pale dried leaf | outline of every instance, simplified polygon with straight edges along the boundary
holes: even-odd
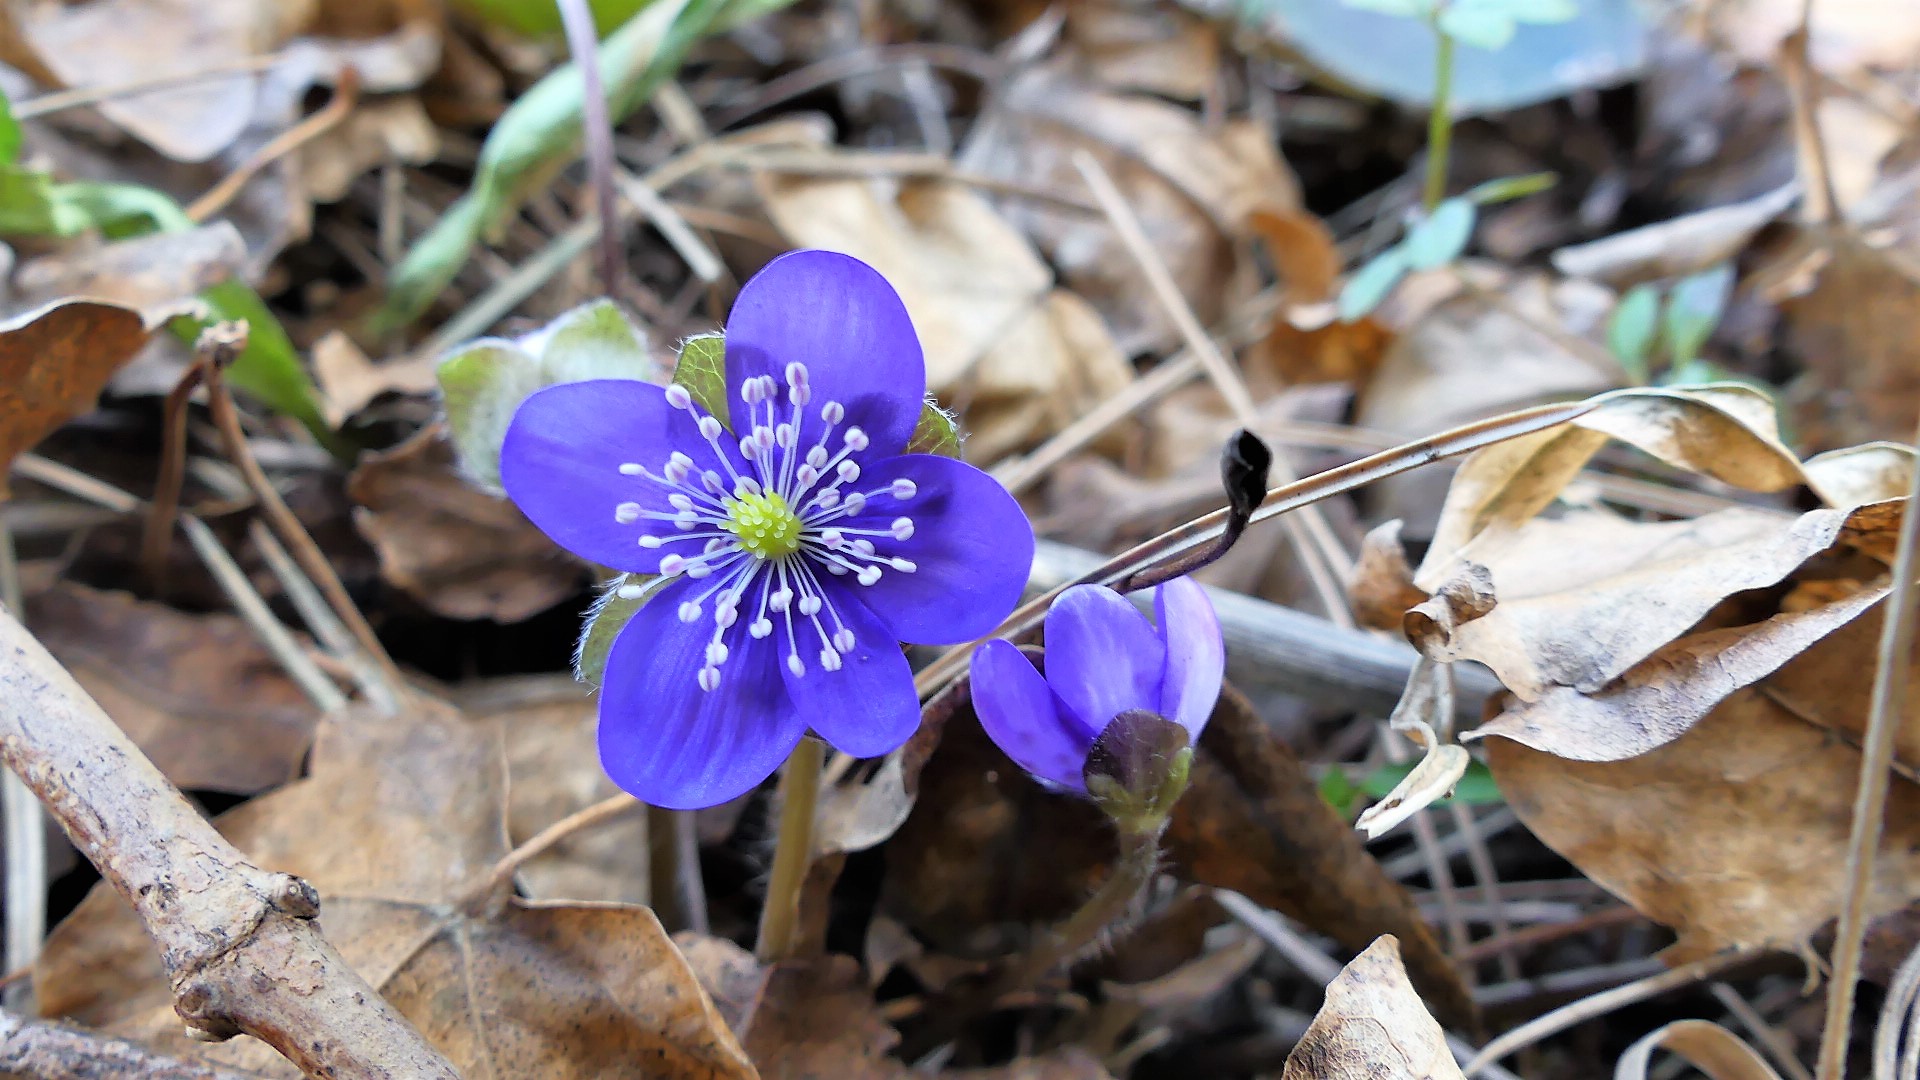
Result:
[[[1399,630],[1408,610],[1428,600],[1430,594],[1414,585],[1413,572],[1400,539],[1403,522],[1396,518],[1371,529],[1363,539],[1352,577],[1348,583],[1348,594],[1357,622],[1372,629]]]
[[[1702,1020],[1680,1020],[1666,1025],[1639,1039],[1622,1054],[1616,1066],[1615,1080],[1646,1080],[1653,1052],[1664,1049],[1681,1057],[1712,1080],[1780,1080],[1778,1074],[1759,1053],[1731,1032],[1717,1024]]]
[[[1387,934],[1350,962],[1326,989],[1326,999],[1313,1022],[1285,1063],[1281,1080],[1465,1080],[1447,1045],[1444,1032],[1409,984],[1395,937]]]

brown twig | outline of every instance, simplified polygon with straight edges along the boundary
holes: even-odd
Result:
[[[273,486],[252,453],[241,424],[238,409],[220,373],[246,346],[245,324],[217,324],[203,333],[195,350],[208,360],[204,375],[210,414],[221,440],[224,451],[245,478],[273,530],[326,599],[389,684],[397,701],[407,697],[406,681],[351,598],[325,556]]]
[[[77,1077],[139,1077],[145,1080],[260,1080],[260,1075],[178,1061],[123,1040],[9,1012],[0,1012],[0,1076],[25,1080],[70,1080]]]
[[[1831,956],[1832,974],[1828,984],[1827,1013],[1816,1071],[1819,1080],[1840,1080],[1844,1073],[1853,1019],[1854,998],[1866,930],[1868,897],[1872,894],[1877,854],[1882,836],[1895,738],[1902,724],[1915,625],[1914,594],[1920,533],[1920,468],[1911,477],[1897,545],[1891,592],[1883,609],[1884,619],[1879,642],[1868,724],[1863,746],[1847,859],[1847,893],[1839,914]],[[1920,446],[1920,430],[1914,440]]]
[[[276,53],[251,57],[212,66],[199,71],[175,73],[137,79],[115,84],[74,88],[40,95],[14,104],[13,113],[16,120],[27,120],[70,108],[97,104],[108,100],[130,97],[235,75],[253,73],[275,66],[285,57]]]
[[[0,615],[0,760],[26,780],[80,851],[132,907],[158,948],[180,1016],[195,1037],[219,1040],[243,1033],[259,1037],[312,1076],[458,1080],[455,1070],[336,953],[317,930],[318,897],[304,881],[255,866],[213,829],[43,647],[11,615]]]
[[[581,75],[583,96],[582,133],[590,190],[595,203],[599,226],[598,249],[602,294],[611,296],[617,291],[622,269],[622,218],[617,214],[613,131],[599,61],[599,44],[592,12],[586,0],[558,0],[558,7],[573,63]]]
[[[184,214],[195,223],[203,223],[221,211],[253,177],[275,161],[329,130],[345,119],[357,103],[360,84],[358,70],[350,65],[341,68],[332,96],[327,105],[275,137],[188,206]]]
[[[142,566],[149,586],[157,595],[162,587],[166,561],[185,476],[187,437],[186,416],[192,393],[203,383],[204,365],[196,359],[183,373],[164,400],[161,458],[153,499],[146,520],[142,546]]]
[[[1800,26],[1783,41],[1781,48],[1781,67],[1788,87],[1792,109],[1792,126],[1803,183],[1803,216],[1810,224],[1832,226],[1841,222],[1830,162],[1818,124],[1819,81],[1812,76],[1809,53],[1811,0],[1804,6]]]
[[[483,902],[504,894],[507,884],[523,865],[576,833],[645,806],[624,792],[595,803],[553,823],[516,847],[494,865],[490,874],[463,898],[462,905]]]

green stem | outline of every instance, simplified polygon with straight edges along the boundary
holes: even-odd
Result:
[[[1428,143],[1424,206],[1430,214],[1445,196],[1453,121],[1451,103],[1455,41],[1435,23],[1434,27],[1437,43],[1435,62],[1435,83],[1428,127]]]
[[[815,813],[824,761],[824,745],[813,738],[803,738],[784,767],[778,791],[781,808],[780,824],[766,902],[762,913],[756,954],[761,963],[770,964],[791,956],[795,946],[801,893],[811,859]]]

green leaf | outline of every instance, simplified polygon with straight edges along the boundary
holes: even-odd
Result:
[[[714,333],[690,337],[681,347],[672,382],[686,387],[696,402],[724,423],[729,420],[723,335]]]
[[[1401,244],[1408,267],[1414,270],[1430,270],[1450,263],[1459,256],[1470,238],[1477,216],[1475,205],[1463,197],[1453,197],[1440,202],[1433,212],[1410,231]]]
[[[1671,366],[1678,368],[1695,359],[1721,318],[1733,284],[1734,270],[1730,264],[1721,264],[1682,279],[1672,287],[1666,309],[1665,334]]]
[[[1373,311],[1381,304],[1410,269],[1404,249],[1397,245],[1381,252],[1348,278],[1338,298],[1338,310],[1343,322],[1354,322]]]
[[[954,458],[961,457],[960,439],[955,419],[930,398],[924,405],[905,452],[932,454]]]
[[[1443,798],[1430,805],[1440,806],[1455,801],[1471,806],[1501,806],[1505,801],[1488,766],[1479,760],[1474,760],[1469,765],[1450,798]],[[1360,792],[1377,799],[1388,795],[1411,771],[1418,762],[1407,762],[1381,766],[1364,777],[1358,785]]]
[[[1650,283],[1643,283],[1628,290],[1620,299],[1609,319],[1607,327],[1607,340],[1610,351],[1637,383],[1646,384],[1650,375],[1650,360],[1659,332],[1660,297],[1658,289]]]
[[[89,223],[86,214],[59,195],[59,187],[48,174],[0,165],[0,234],[36,236],[70,236],[86,230]]]
[[[197,226],[170,197],[161,192],[138,185],[106,182],[77,181],[58,185],[58,196],[85,214],[90,226],[115,239],[144,235],[152,232],[187,231]]]
[[[435,374],[442,391],[450,438],[464,473],[478,485],[495,490],[499,489],[499,459],[506,429],[521,403],[544,384],[539,361],[516,343],[495,337],[471,341],[440,359]]]
[[[457,201],[393,271],[387,301],[374,322],[382,328],[400,327],[416,319],[458,274],[474,247],[517,215],[523,203],[579,155],[584,89],[577,65],[570,63],[555,69],[518,98],[493,126],[481,150],[472,189]],[[604,41],[598,58],[612,121],[617,123],[643,103],[660,83],[675,73],[691,46],[710,31],[729,6],[726,0],[654,0]]]
[[[526,36],[542,37],[560,34],[563,28],[558,5],[552,0],[455,0],[455,5],[478,21]],[[632,17],[651,0],[590,0],[589,5],[598,31],[603,34]]]
[[[1557,173],[1548,171],[1490,180],[1478,185],[1466,192],[1462,197],[1477,205],[1484,206],[1518,199],[1550,189],[1556,185],[1559,178]]]
[[[1403,18],[1424,20],[1431,16],[1436,0],[1342,0],[1344,6],[1357,10],[1373,12]]]
[[[1472,6],[1455,4],[1441,11],[1436,20],[1436,29],[1459,43],[1489,51],[1497,51],[1505,48],[1512,40],[1517,30],[1517,21],[1503,12]]]
[[[603,681],[607,658],[616,637],[643,605],[670,579],[652,575],[625,573],[609,582],[588,613],[575,649],[574,664],[576,679],[597,690]],[[638,590],[638,596],[623,596],[622,591],[630,585]]]
[[[1345,768],[1337,764],[1326,769],[1320,779],[1318,788],[1321,798],[1344,817],[1351,818],[1355,801],[1360,794],[1359,788],[1354,786]]]
[[[606,298],[588,302],[558,317],[541,330],[520,340],[521,347],[539,358],[545,383],[553,384],[600,379],[624,379],[658,382],[660,373],[648,351],[642,334],[618,304]]]
[[[14,114],[10,99],[4,92],[0,90],[0,164],[12,166],[17,162],[23,145],[23,133],[20,125]]]

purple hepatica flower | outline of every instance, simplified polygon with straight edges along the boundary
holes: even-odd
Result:
[[[1081,585],[1066,589],[1052,604],[1045,621],[1045,676],[1010,642],[996,639],[982,644],[971,661],[972,693],[978,716],[988,734],[1017,764],[1047,783],[1085,793],[1083,773],[1093,742],[1121,712],[1144,709],[1179,724],[1196,744],[1223,685],[1224,647],[1217,618],[1201,586],[1182,576],[1155,589],[1156,628],[1127,600],[1105,586]]]
[[[617,784],[646,802],[675,809],[716,805],[750,790],[772,773],[810,728],[850,756],[871,757],[894,750],[916,730],[920,714],[911,671],[897,643],[955,644],[987,634],[1011,611],[1028,577],[1034,546],[1031,528],[1016,501],[986,473],[948,457],[904,453],[924,406],[925,370],[918,339],[898,295],[876,271],[852,257],[807,250],[778,257],[742,288],[727,324],[724,361],[731,426],[696,403],[685,388],[607,379],[541,389],[520,406],[505,437],[500,472],[508,494],[555,542],[587,559],[616,569],[670,577],[620,632],[608,656],[600,706],[599,743],[603,764]]]

